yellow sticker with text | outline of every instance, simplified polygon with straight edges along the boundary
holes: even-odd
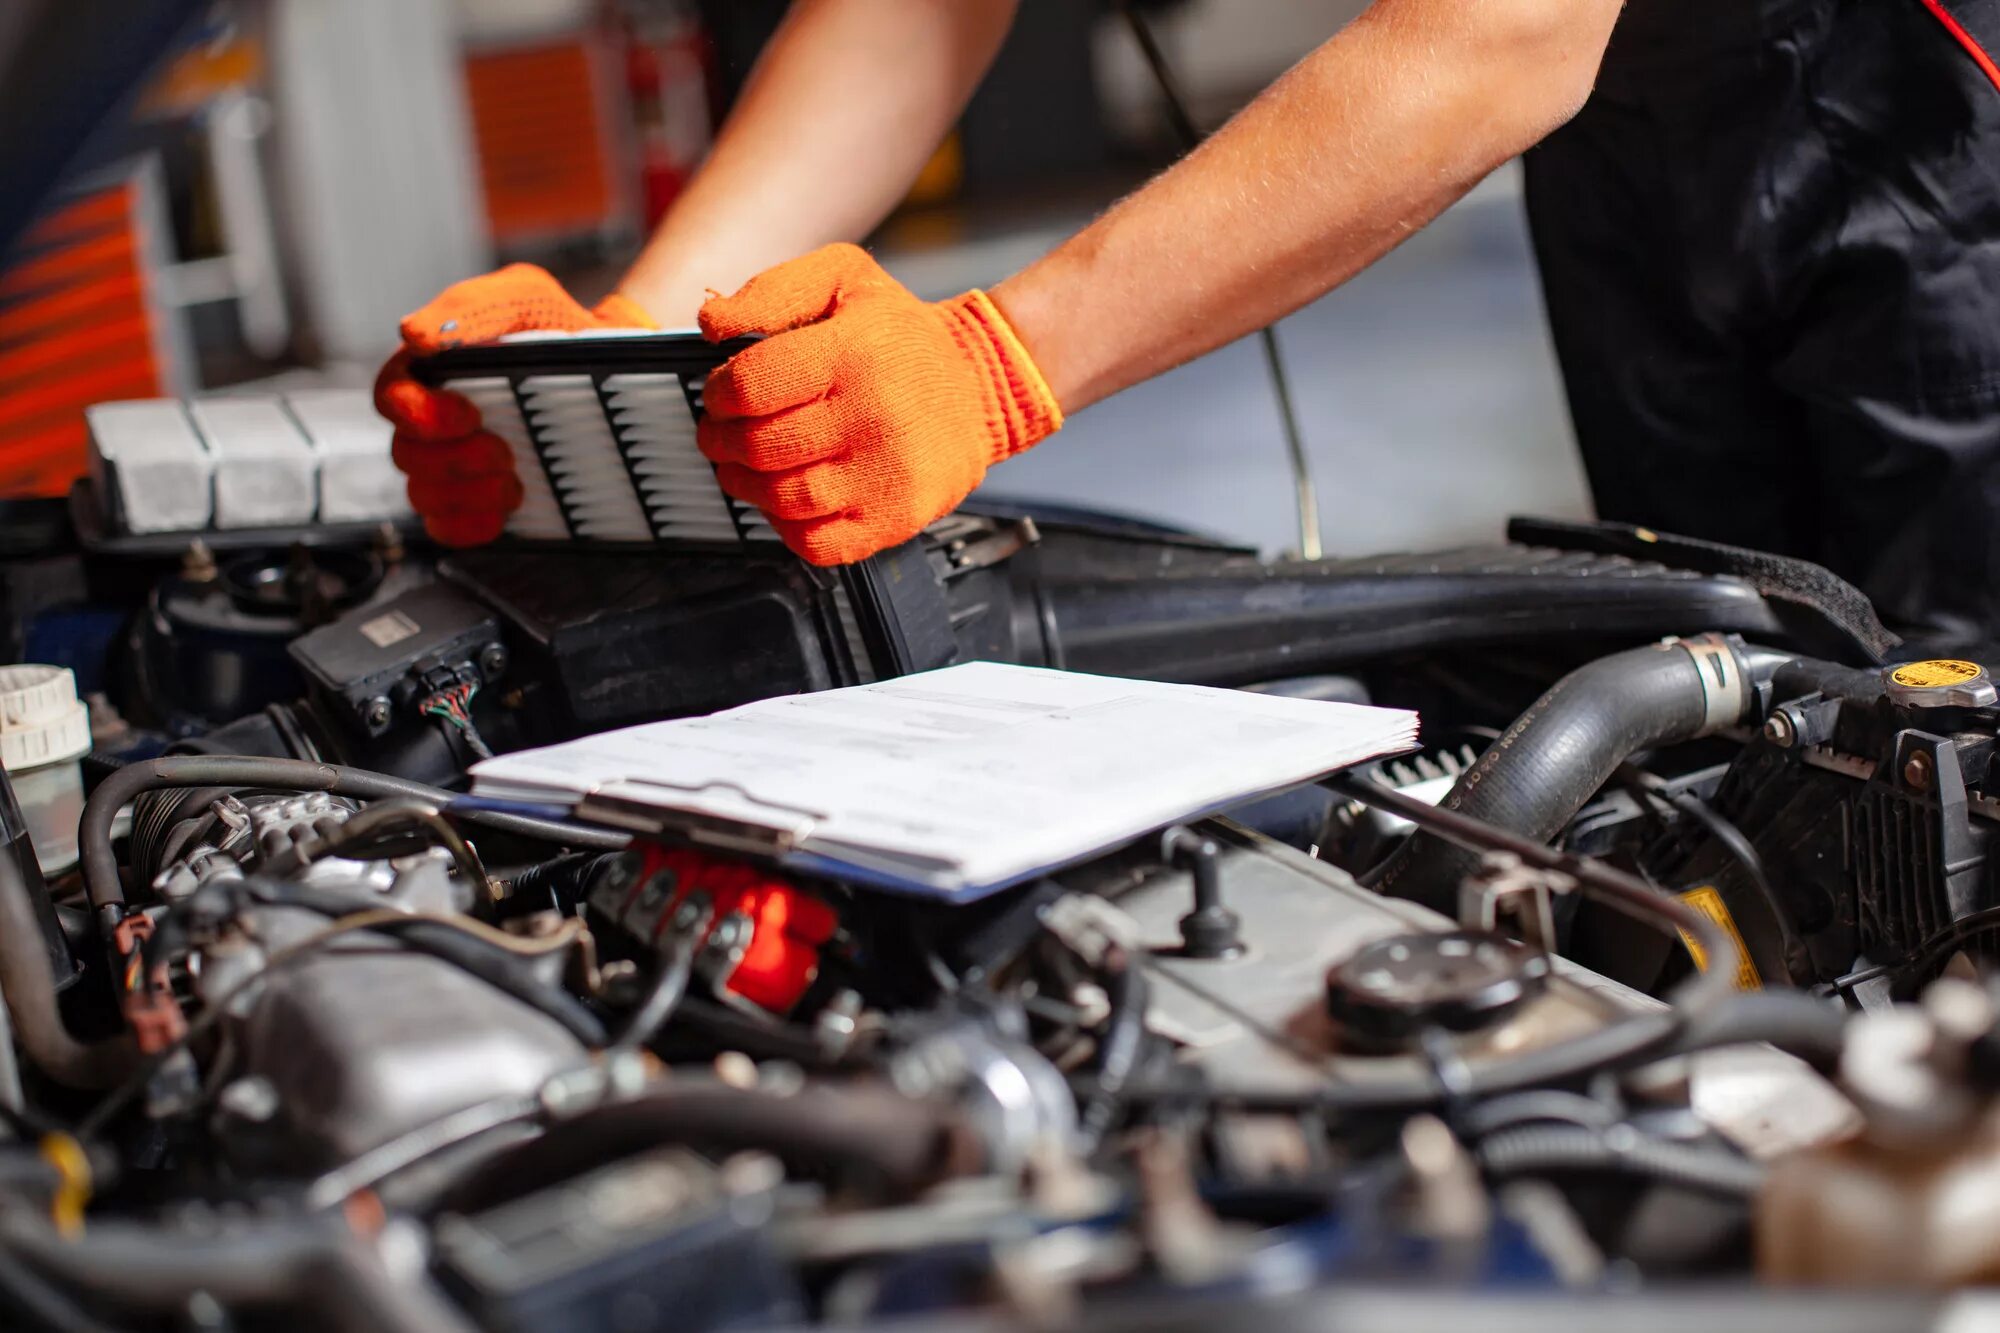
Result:
[[[1979,678],[1985,673],[1979,664],[1959,659],[1934,659],[1906,664],[1895,668],[1891,676],[1892,681],[1899,686],[1915,688],[1940,688],[1962,684]]]
[[[1677,895],[1683,903],[1710,920],[1727,933],[1735,944],[1739,959],[1733,980],[1736,990],[1748,991],[1761,989],[1761,980],[1743,937],[1719,892],[1714,887],[1705,885]],[[1698,970],[1707,971],[1706,951],[1694,937],[1685,930],[1680,934]]]

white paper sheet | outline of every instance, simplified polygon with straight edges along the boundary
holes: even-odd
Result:
[[[1418,719],[1411,712],[987,663],[972,663],[871,685],[770,699],[708,717],[646,725],[483,762],[473,769],[477,796],[568,804],[590,795],[788,829],[805,852],[954,895],[1005,884],[1188,817],[1413,745]]]

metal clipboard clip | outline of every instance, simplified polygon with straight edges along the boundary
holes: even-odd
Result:
[[[715,850],[777,858],[799,850],[826,816],[822,813],[772,803],[731,782],[686,785],[631,778],[591,791],[577,804],[576,814],[583,819],[639,833],[656,835]],[[748,818],[688,809],[665,802],[719,790],[733,792],[747,804],[772,813],[773,818]],[[661,791],[662,796],[647,796],[649,790]]]

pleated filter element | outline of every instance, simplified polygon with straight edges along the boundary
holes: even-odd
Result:
[[[671,373],[625,373],[605,378],[603,397],[613,429],[656,535],[667,540],[734,541],[739,537],[739,521],[717,483],[712,465],[700,452],[696,438],[696,417],[682,377]]]
[[[762,513],[725,495],[696,439],[702,387],[710,370],[737,345],[717,348],[691,335],[536,337],[448,351],[435,357],[437,378],[419,377],[472,399],[491,431],[507,442],[524,488],[524,502],[505,529],[510,534],[535,539],[723,543],[778,540]]]
[[[591,376],[587,374],[529,376],[520,382],[519,394],[527,422],[540,448],[542,460],[575,536],[600,540],[641,542],[653,540],[652,528]]]
[[[750,505],[745,504],[721,492],[718,484],[717,490],[734,522],[737,532],[743,540],[776,542],[780,539],[761,511]],[[688,381],[688,398],[693,412],[697,417],[700,413],[702,392],[705,385],[705,375]]]
[[[443,386],[468,398],[481,413],[483,427],[504,441],[512,454],[515,472],[523,487],[523,502],[506,523],[507,533],[526,538],[556,540],[570,537],[570,529],[556,495],[545,472],[539,452],[520,411],[511,382],[506,377],[496,376],[448,380]]]

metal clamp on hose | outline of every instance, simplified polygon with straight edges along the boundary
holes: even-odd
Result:
[[[1687,652],[1694,662],[1703,697],[1703,721],[1696,737],[1708,736],[1735,725],[1747,715],[1754,696],[1736,645],[1726,635],[1709,633],[1693,637],[1666,641]]]
[[[1606,656],[1569,672],[1531,705],[1455,784],[1442,806],[1545,845],[1558,836],[1578,811],[1633,754],[1713,734],[1755,716],[1760,683],[1788,656],[1746,647],[1732,636],[1710,634],[1668,640]],[[1478,869],[1478,856],[1420,832],[1392,859],[1377,883],[1380,891],[1455,913],[1460,882]]]

